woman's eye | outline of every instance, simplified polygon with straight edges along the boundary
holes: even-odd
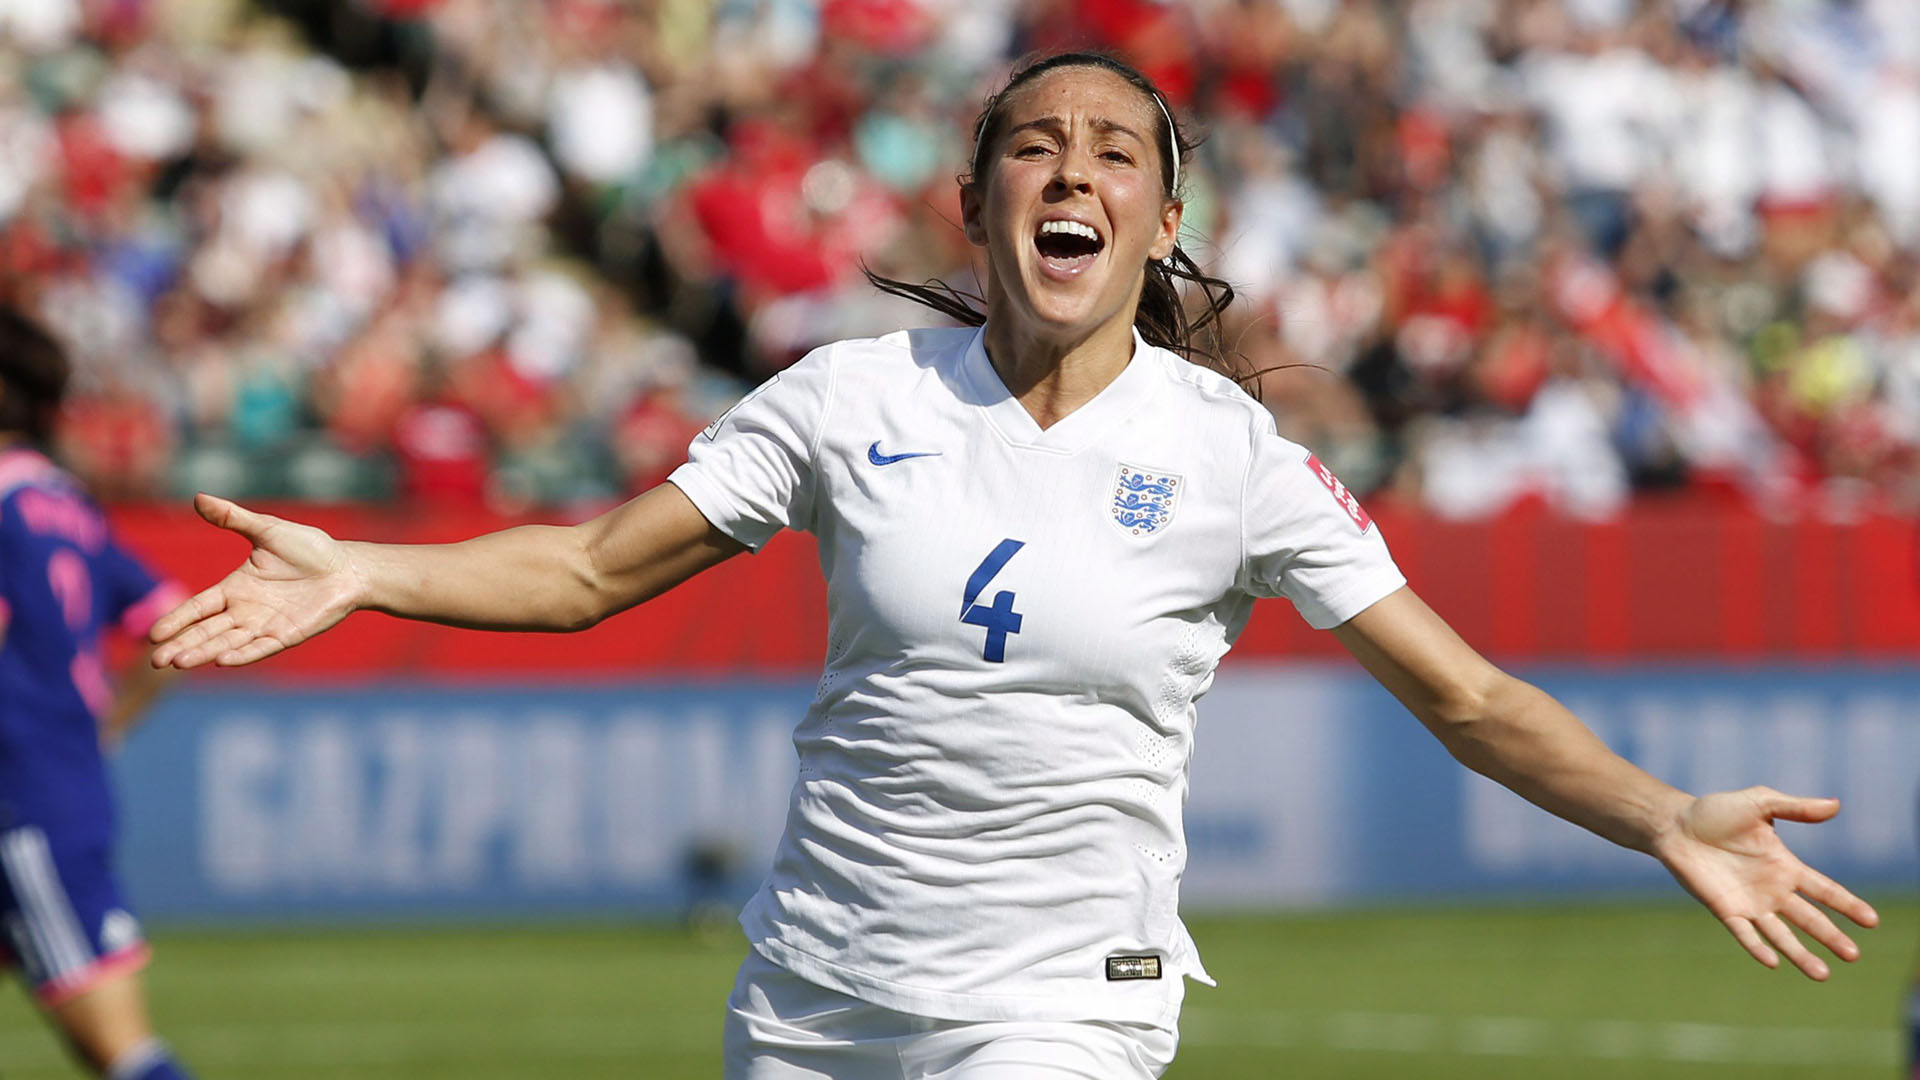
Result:
[[[1123,151],[1106,151],[1102,156],[1106,160],[1121,164],[1131,164],[1131,157]]]
[[[1049,148],[1041,144],[1030,144],[1015,150],[1015,157],[1032,157],[1047,153]]]

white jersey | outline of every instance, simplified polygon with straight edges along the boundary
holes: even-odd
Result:
[[[914,330],[821,347],[748,397],[698,438],[672,480],[720,530],[756,550],[783,526],[815,533],[829,594],[829,645],[815,700],[795,733],[800,773],[771,876],[741,916],[751,943],[769,959],[818,984],[899,1011],[953,1020],[1107,1020],[1173,1024],[1187,975],[1210,983],[1175,909],[1186,854],[1182,821],[1197,702],[1259,596],[1286,595],[1314,627],[1335,627],[1405,583],[1365,511],[1302,447],[1278,437],[1270,414],[1229,381],[1137,338],[1129,366],[1095,398],[1043,431],[990,367],[979,330]]]

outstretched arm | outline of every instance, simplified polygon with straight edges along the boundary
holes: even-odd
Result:
[[[1722,922],[1746,950],[1767,967],[1777,966],[1781,953],[1812,979],[1826,979],[1829,967],[1796,937],[1790,923],[1847,961],[1857,960],[1859,949],[1813,901],[1818,901],[1867,928],[1879,921],[1871,906],[1797,859],[1776,836],[1772,820],[1823,821],[1839,811],[1837,799],[1794,798],[1762,787],[1695,798],[1649,775],[1615,753],[1544,691],[1500,671],[1465,643],[1409,589],[1402,588],[1333,631],[1342,644],[1446,746],[1456,759],[1548,810],[1617,843],[1653,855]]]
[[[153,664],[150,656],[132,660],[122,671],[117,681],[113,703],[100,721],[102,743],[109,748],[117,747],[138,724],[178,673],[174,670]]]
[[[479,629],[564,631],[582,629],[664,591],[746,548],[711,526],[678,488],[665,483],[601,516],[576,526],[523,526],[445,545],[397,545],[338,541],[319,529],[258,513],[209,495],[197,495],[194,507],[207,521],[245,536],[254,546],[245,564],[159,620],[153,627],[154,665],[187,669],[210,662],[232,667],[262,659],[324,631],[355,610],[372,609],[402,617]]]

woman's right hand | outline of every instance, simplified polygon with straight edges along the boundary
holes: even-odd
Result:
[[[154,665],[185,670],[212,662],[227,668],[253,663],[323,632],[359,606],[363,584],[345,545],[320,529],[250,511],[225,499],[202,493],[195,497],[195,509],[206,521],[244,536],[254,547],[248,559],[219,583],[199,593],[157,621],[151,631]]]

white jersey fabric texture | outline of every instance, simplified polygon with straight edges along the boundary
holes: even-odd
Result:
[[[1091,401],[1042,430],[996,375],[977,329],[912,330],[820,347],[750,395],[698,438],[672,480],[716,527],[754,550],[784,527],[815,533],[829,597],[829,647],[814,702],[794,733],[800,771],[770,877],[740,917],[751,943],[767,958],[813,983],[901,1012],[953,1020],[1102,1020],[1175,1025],[1186,976],[1211,983],[1175,910],[1186,857],[1182,819],[1198,701],[1258,597],[1286,595],[1315,628],[1336,626],[1405,584],[1376,528],[1344,488],[1299,445],[1277,437],[1271,415],[1227,379],[1136,338],[1129,366]]]
[[[814,984],[750,950],[738,973],[723,1028],[723,1080],[1155,1080],[1167,1071],[1177,1050],[1178,1033],[1160,1025],[1103,1021],[957,1021],[922,1017],[878,1006]]]

